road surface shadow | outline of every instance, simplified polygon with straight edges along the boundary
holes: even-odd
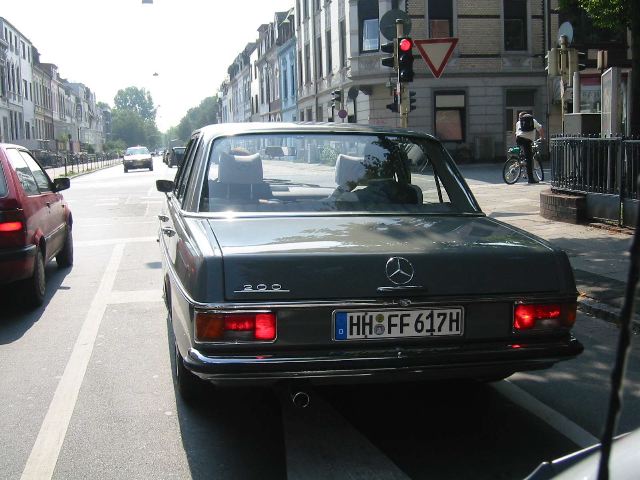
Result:
[[[54,261],[48,263],[45,268],[46,280],[46,291],[43,305],[35,309],[30,308],[24,305],[21,298],[20,286],[17,284],[5,285],[0,290],[0,302],[2,313],[0,321],[0,344],[9,344],[19,339],[39,320],[46,309],[49,303],[59,289],[66,288],[61,286],[67,275],[71,272],[71,268],[59,269]]]
[[[172,353],[171,362],[175,396],[182,441],[191,473],[191,478],[195,480],[222,479],[286,479],[286,459],[282,434],[282,422],[279,402],[272,389],[264,388],[246,388],[220,389],[203,382],[201,386],[199,398],[188,404],[183,401],[175,385],[175,360]],[[169,350],[173,352],[173,338],[170,321],[167,317],[168,334],[167,338]]]

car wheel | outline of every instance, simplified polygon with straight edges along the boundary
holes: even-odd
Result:
[[[38,247],[35,254],[34,261],[34,271],[31,277],[23,281],[23,291],[25,304],[34,308],[40,306],[44,301],[46,288],[45,267],[44,258],[41,249]]]
[[[124,169],[124,173],[128,173],[128,168],[125,167]]]
[[[67,268],[72,266],[74,258],[73,247],[73,237],[71,225],[67,225],[67,233],[64,245],[62,249],[56,256],[56,261],[59,268]]]
[[[149,167],[149,171],[153,171],[153,166],[152,163]]]
[[[184,365],[184,361],[179,352],[177,344],[174,338],[175,379],[176,386],[182,400],[188,403],[192,402],[199,394],[201,386],[201,380],[187,369]]]

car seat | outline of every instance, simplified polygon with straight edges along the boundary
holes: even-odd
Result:
[[[273,196],[269,185],[264,182],[262,162],[259,154],[245,156],[235,155],[225,153],[220,156],[220,162],[218,168],[218,179],[209,183],[210,193],[210,198],[220,198],[229,200],[256,201],[260,199],[271,199]]]

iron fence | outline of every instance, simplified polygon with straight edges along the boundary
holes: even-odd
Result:
[[[626,223],[629,211],[638,208],[637,202],[640,198],[637,182],[640,171],[640,139],[628,138],[621,136],[561,136],[550,139],[551,167],[551,184],[554,189],[566,192],[583,194],[587,196],[587,213],[593,218],[601,218],[618,222],[619,224]]]
[[[121,158],[114,154],[99,153],[95,154],[79,153],[81,154],[64,152],[51,157],[51,160],[47,162],[41,162],[46,169],[50,170],[50,176],[71,175],[90,171],[115,165],[121,162]]]

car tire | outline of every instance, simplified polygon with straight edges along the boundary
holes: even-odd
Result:
[[[184,366],[184,361],[181,355],[174,337],[174,355],[175,367],[174,374],[176,387],[182,399],[185,403],[191,403],[199,396],[202,385],[202,381]]]
[[[56,261],[59,268],[68,268],[72,266],[74,259],[73,240],[72,227],[69,225],[67,225],[67,233],[64,245],[62,249],[56,256]]]
[[[42,305],[44,301],[46,289],[45,266],[44,257],[40,248],[38,246],[34,257],[34,271],[31,277],[24,280],[22,285],[22,289],[24,296],[24,302],[28,307],[36,308]]]
[[[124,173],[128,173],[128,168],[125,167],[124,169]]]
[[[149,171],[153,171],[153,166],[152,163],[149,167]]]

